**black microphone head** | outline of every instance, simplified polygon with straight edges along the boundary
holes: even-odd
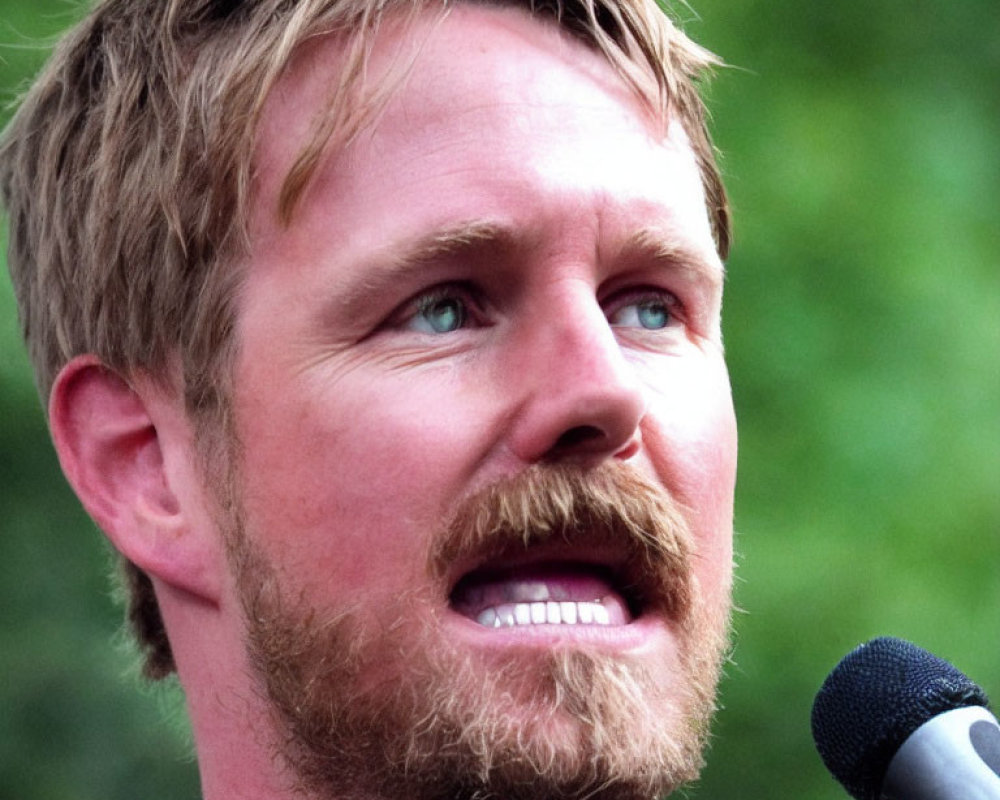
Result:
[[[951,664],[906,641],[885,636],[863,644],[843,658],[827,678],[816,696],[812,711],[812,729],[814,741],[824,764],[855,800],[878,800],[887,767],[902,743],[919,727],[940,713],[967,706],[988,706],[984,691]]]

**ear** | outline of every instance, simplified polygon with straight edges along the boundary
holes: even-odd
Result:
[[[93,356],[78,356],[62,368],[50,394],[49,419],[55,447],[66,476],[85,507],[116,548],[127,559],[161,582],[215,604],[220,600],[220,544],[200,481],[192,451],[190,429],[181,401],[169,391],[145,382],[137,389]]]

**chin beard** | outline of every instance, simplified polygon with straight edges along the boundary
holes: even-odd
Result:
[[[594,474],[549,467],[527,473],[469,498],[434,545],[427,572],[439,574],[442,559],[469,552],[500,553],[514,538],[524,547],[576,530],[591,530],[598,519],[611,538],[628,537],[636,557],[656,576],[649,600],[670,613],[678,651],[658,662],[647,656],[608,655],[579,645],[485,656],[466,652],[448,640],[441,626],[441,612],[427,593],[415,592],[398,603],[405,612],[388,625],[374,625],[355,608],[331,613],[295,595],[240,525],[230,538],[232,559],[246,615],[248,657],[274,721],[278,751],[296,790],[309,797],[348,800],[407,797],[416,800],[532,800],[562,799],[650,800],[696,778],[701,768],[720,668],[727,646],[729,602],[703,599],[690,568],[691,538],[672,499],[621,466]]]

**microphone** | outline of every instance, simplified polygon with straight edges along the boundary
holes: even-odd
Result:
[[[885,636],[863,644],[843,658],[827,678],[816,696],[812,711],[813,738],[824,764],[855,800],[1000,800],[1000,726],[989,710],[985,692],[951,664],[906,641]]]

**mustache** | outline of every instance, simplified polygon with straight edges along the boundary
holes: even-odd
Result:
[[[691,565],[695,546],[685,510],[669,491],[628,464],[612,462],[586,468],[570,464],[535,464],[518,474],[504,478],[468,496],[459,504],[432,545],[428,566],[431,575],[439,579],[449,575],[455,564],[485,564],[493,560],[513,556],[543,545],[562,543],[581,553],[589,549],[611,552],[624,563],[619,578],[630,599],[646,608],[653,607],[666,612],[674,619],[683,619],[690,608],[694,589]]]

